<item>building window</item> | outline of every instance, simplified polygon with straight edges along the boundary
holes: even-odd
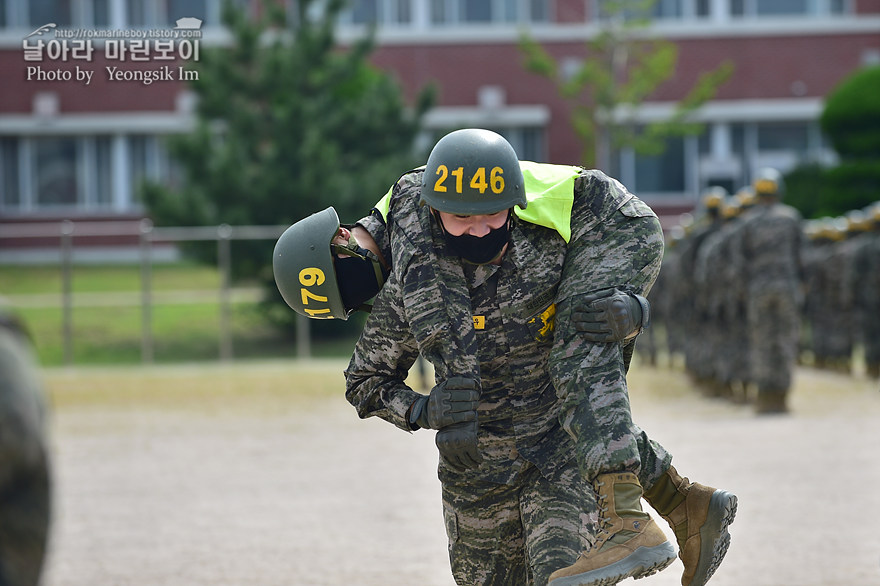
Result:
[[[152,180],[168,185],[175,179],[176,168],[170,163],[169,153],[156,135],[111,136],[107,135],[77,136],[0,137],[0,210],[15,212],[61,209],[82,212],[121,212],[138,210],[140,206],[139,191],[144,180]]]
[[[529,5],[530,6],[529,19],[532,22],[549,22],[549,4],[551,3],[541,0],[530,0]]]
[[[492,0],[459,0],[459,10],[462,16],[461,20],[464,22],[489,22],[493,21]]]
[[[447,22],[451,19],[447,15],[446,2],[443,0],[430,0],[430,22],[433,24],[442,24]]]
[[[366,24],[379,22],[377,0],[356,0],[353,4],[351,11],[352,15],[352,22],[360,24]]]
[[[33,150],[33,171],[35,195],[35,201],[38,207],[47,207],[76,204],[79,198],[79,190],[77,172],[77,162],[78,151],[76,138],[67,137],[34,139]]]
[[[756,0],[756,13],[761,16],[768,15],[787,15],[806,14],[810,12],[807,0]]]
[[[21,200],[19,176],[19,167],[20,163],[18,147],[18,140],[10,137],[2,137],[0,140],[0,186],[2,186],[2,197],[0,197],[0,207],[9,208],[19,206]]]
[[[807,151],[809,144],[809,131],[808,124],[804,122],[794,122],[792,123],[762,123],[757,125],[758,150],[763,152],[770,151],[787,151],[803,155]]]
[[[140,205],[142,199],[141,194],[144,182],[149,181],[156,181],[170,187],[180,187],[182,176],[182,171],[177,163],[172,160],[163,141],[153,135],[131,135],[126,138],[126,151],[128,159],[128,185],[131,195],[131,200],[134,205]]]
[[[92,7],[93,12],[91,20],[95,26],[107,27],[110,23],[109,10],[109,4],[111,0],[94,0]]]
[[[342,14],[341,18],[342,22],[350,22],[356,24],[383,24],[388,25],[407,24],[412,21],[412,0],[356,0],[351,3],[351,8]]]
[[[729,18],[796,15],[807,16],[825,16],[829,14],[844,14],[850,11],[847,0],[728,0],[715,5],[715,10],[721,13],[713,16],[724,19]],[[655,0],[650,5],[633,2],[622,4],[605,0],[593,0],[593,12],[600,15],[600,20],[606,21],[610,18],[615,18],[622,14],[626,19],[647,18],[657,20],[708,19],[713,9],[713,0]]]
[[[209,12],[206,0],[166,0],[157,2],[149,0],[126,0],[129,25],[135,27],[164,26],[173,26],[179,18],[194,17],[206,22],[214,23],[216,15]]]
[[[685,158],[684,139],[676,137],[666,139],[666,147],[663,153],[656,155],[635,154],[635,174],[634,189],[640,193],[681,193],[686,190],[685,175]]]
[[[0,0],[0,28],[29,28],[33,29],[53,22],[58,28],[68,28],[72,26],[109,26],[110,20],[110,4],[112,0]]]
[[[28,10],[29,24],[35,27],[50,23],[54,23],[59,27],[70,27],[73,23],[71,6],[72,2],[69,0],[31,0],[28,4]]]
[[[547,152],[543,129],[536,127],[523,127],[515,128],[499,129],[499,133],[506,137],[515,149],[520,159],[539,162],[545,160]]]
[[[94,142],[94,157],[92,161],[86,161],[91,171],[92,192],[94,193],[94,203],[99,207],[108,207],[112,205],[112,162],[111,139],[108,137],[97,137]]]
[[[845,14],[848,10],[846,0],[730,0],[730,15],[735,17],[776,16],[794,15],[821,16],[829,14]]]
[[[167,21],[169,25],[176,23],[177,19],[188,17],[195,17],[201,19],[204,23],[208,18],[206,0],[167,0]]]
[[[128,151],[130,171],[130,188],[135,200],[139,202],[139,193],[141,184],[148,175],[148,147],[147,143],[148,137],[143,135],[133,135],[128,138]]]
[[[681,0],[656,0],[653,5],[652,10],[652,16],[657,19],[676,18],[681,18],[683,12]]]
[[[548,3],[535,0],[427,0],[430,24],[442,26],[464,24],[548,22],[550,18]]]

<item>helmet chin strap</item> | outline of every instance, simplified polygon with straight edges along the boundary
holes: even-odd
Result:
[[[357,258],[363,261],[370,262],[375,273],[377,282],[381,288],[385,281],[385,273],[378,259],[373,257],[372,253],[366,249],[360,247],[353,235],[352,235],[346,245],[331,243],[330,247],[333,253],[337,255],[349,256]]]

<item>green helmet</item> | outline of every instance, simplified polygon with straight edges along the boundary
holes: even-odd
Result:
[[[484,215],[493,214],[517,205],[524,209],[527,205],[523,176],[516,153],[511,145],[497,133],[482,129],[461,129],[448,134],[439,140],[430,153],[424,173],[420,201],[439,211],[463,215]]]
[[[321,319],[347,319],[349,313],[344,306],[337,281],[330,245],[340,226],[338,215],[332,206],[295,223],[285,230],[276,243],[273,255],[273,270],[276,284],[286,303],[298,313],[307,317]]]

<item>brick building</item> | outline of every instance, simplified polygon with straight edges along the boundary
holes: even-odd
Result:
[[[108,54],[108,41],[95,39],[88,61],[85,39],[57,37],[56,30],[130,31],[180,28],[181,19],[200,19],[196,45],[209,46],[226,38],[219,25],[219,2],[199,0],[0,0],[0,230],[9,223],[35,220],[140,218],[143,211],[136,198],[136,184],[145,177],[173,182],[174,170],[161,139],[191,127],[192,100],[175,67],[194,56],[173,45],[162,62],[155,43],[147,61],[135,61],[137,41],[124,39]],[[731,78],[697,116],[706,126],[701,136],[671,139],[663,156],[642,156],[627,150],[613,153],[607,170],[669,219],[693,207],[706,186],[720,184],[733,191],[749,181],[756,168],[770,164],[786,171],[805,161],[833,161],[834,157],[817,124],[825,96],[838,82],[863,65],[880,63],[880,0],[658,0],[650,33],[678,44],[678,71],[636,113],[640,121],[663,118],[702,72],[730,59],[736,67]],[[373,57],[375,64],[394,73],[409,94],[430,81],[438,85],[439,101],[426,120],[430,130],[463,126],[484,126],[504,133],[525,159],[576,164],[581,149],[569,121],[569,108],[549,81],[525,71],[517,41],[523,27],[558,59],[564,70],[582,60],[586,41],[598,31],[597,0],[356,0],[339,25],[342,42],[363,33],[363,23],[377,21],[378,48]],[[167,66],[166,76],[150,83],[133,72]],[[0,239],[0,260],[10,253],[10,241]],[[106,67],[123,69],[128,77],[112,77]],[[40,62],[34,49],[42,39],[45,43]],[[127,60],[120,59],[119,47],[128,44]],[[48,23],[56,25],[42,34],[32,34]]]

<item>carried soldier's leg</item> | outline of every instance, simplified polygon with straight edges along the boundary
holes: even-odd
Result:
[[[663,252],[663,238],[659,223],[650,208],[633,198],[609,214],[592,208],[573,211],[572,227],[577,227],[569,244],[562,281],[557,297],[556,329],[550,367],[556,389],[563,403],[561,423],[574,440],[576,458],[584,480],[594,485],[600,504],[600,529],[595,545],[582,553],[574,565],[559,570],[552,575],[550,585],[613,585],[626,577],[647,575],[665,567],[675,559],[675,551],[661,530],[641,508],[642,486],[637,476],[641,468],[638,440],[632,422],[621,343],[591,343],[581,337],[573,324],[572,315],[595,290],[609,287],[630,286],[637,293],[645,295],[657,277]]]
[[[737,498],[730,492],[691,482],[681,476],[671,465],[658,480],[646,490],[644,496],[647,502],[667,521],[674,531],[679,548],[679,555],[684,566],[682,586],[703,586],[714,573],[726,554],[730,541],[728,529],[736,514]]]

